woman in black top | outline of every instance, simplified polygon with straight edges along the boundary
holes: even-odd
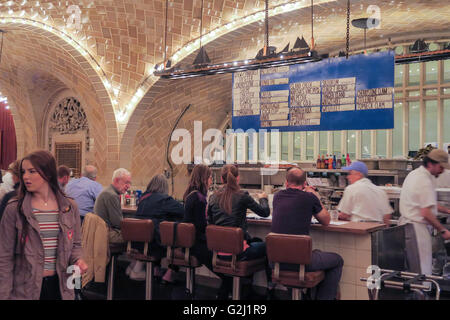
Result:
[[[193,223],[196,229],[196,240],[195,244],[191,249],[192,254],[205,266],[212,270],[212,252],[208,250],[205,235],[207,223],[206,215],[207,199],[207,193],[212,181],[212,176],[211,169],[205,165],[200,164],[195,166],[192,171],[189,185],[184,195],[185,213],[184,222]]]
[[[154,224],[154,239],[150,247],[152,255],[160,257],[162,259],[166,254],[166,249],[161,243],[159,228],[160,221],[181,221],[184,216],[184,208],[182,204],[170,196],[168,194],[168,185],[167,180],[164,175],[160,174],[152,178],[148,185],[146,190],[140,199],[136,215],[137,218],[146,219],[151,219]],[[169,268],[163,278],[164,281],[171,283],[174,281],[174,275],[171,271],[178,268]],[[142,278],[143,267],[140,263],[136,263],[132,268],[132,272],[139,274],[138,278]],[[159,273],[158,270],[155,274]]]
[[[243,229],[244,233],[244,252],[238,255],[238,260],[251,260],[266,257],[266,244],[260,239],[251,237],[247,231],[247,224],[246,217],[247,209],[251,210],[260,216],[265,217],[270,216],[270,210],[266,193],[258,193],[259,204],[250,196],[248,192],[243,192],[239,186],[239,172],[237,167],[233,165],[225,165],[222,169],[221,176],[224,187],[211,196],[208,205],[208,223],[216,225],[234,227],[239,227]],[[231,290],[230,282],[223,281],[221,293],[222,298],[226,298],[225,292]],[[271,289],[271,270],[267,262],[266,264],[266,273],[269,289]],[[222,259],[229,259],[229,256],[218,256]]]

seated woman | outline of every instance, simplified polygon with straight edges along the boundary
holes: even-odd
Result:
[[[207,224],[206,215],[207,197],[207,193],[212,181],[212,176],[211,169],[206,166],[201,164],[194,167],[191,174],[189,185],[184,195],[185,213],[184,220],[182,221],[194,224],[196,231],[196,239],[195,244],[191,249],[191,253],[204,265],[209,269],[212,270],[212,252],[208,250],[205,233]]]
[[[259,204],[246,192],[241,191],[239,185],[239,175],[238,168],[233,165],[226,165],[222,168],[221,177],[224,187],[210,197],[207,211],[209,223],[216,225],[242,228],[244,232],[244,252],[237,256],[239,260],[249,260],[261,258],[266,256],[266,244],[260,239],[252,238],[247,231],[247,226],[246,217],[247,209],[251,210],[260,216],[265,217],[270,216],[270,210],[266,193],[258,193]],[[231,289],[231,279],[223,276],[221,289],[219,291],[219,298],[226,299]],[[266,272],[269,289],[271,289],[271,270],[267,262]],[[219,255],[219,258],[226,259],[231,257]]]
[[[136,218],[150,219],[153,221],[155,229],[154,236],[154,240],[151,245],[150,249],[152,254],[158,256],[162,259],[166,254],[165,248],[161,244],[159,225],[161,221],[181,221],[184,216],[184,208],[182,204],[168,195],[168,185],[167,180],[164,175],[158,174],[151,179],[144,194],[141,196],[136,214]],[[145,275],[144,267],[142,262],[136,262],[132,268],[130,275],[133,279],[133,275],[142,278],[142,272]],[[163,278],[164,281],[173,282],[174,275],[171,268],[169,268]]]

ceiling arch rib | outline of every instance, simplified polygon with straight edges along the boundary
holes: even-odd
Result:
[[[107,107],[111,108],[116,115],[118,111],[113,105],[114,98],[113,95],[114,94],[111,83],[107,78],[105,73],[91,53],[84,48],[68,34],[54,27],[41,22],[26,18],[14,17],[0,17],[0,26],[6,29],[11,28],[16,28],[31,31],[44,36],[57,44],[73,57],[73,58],[86,73],[97,92],[101,103]]]

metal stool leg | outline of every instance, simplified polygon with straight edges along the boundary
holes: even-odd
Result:
[[[108,279],[107,296],[107,300],[112,300],[113,298],[114,276],[115,266],[116,256],[114,255],[112,255],[110,265],[110,269]]]
[[[233,295],[232,299],[235,300],[240,300],[240,277],[233,277]]]
[[[187,268],[186,273],[186,290],[190,295],[191,293],[191,297],[194,298],[195,282],[195,268]]]
[[[151,262],[147,262],[146,265],[146,300],[152,300],[152,289],[153,271],[153,263]]]
[[[292,300],[301,300],[301,289],[297,288],[292,288]]]

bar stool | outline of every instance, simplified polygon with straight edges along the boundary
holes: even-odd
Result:
[[[125,251],[125,249],[124,244],[120,243],[112,243],[114,244],[109,244],[109,255],[111,256],[111,260],[109,266],[109,271],[107,287],[107,300],[113,300],[114,282],[115,268],[117,257]]]
[[[195,235],[196,231],[195,226],[191,223],[181,223],[165,221],[160,223],[160,230],[161,244],[167,247],[167,258],[170,264],[186,267],[186,292],[190,294],[194,298],[195,278],[195,269],[201,266],[201,264],[196,257],[190,254],[190,249],[195,243]]]
[[[324,271],[305,272],[305,265],[311,264],[312,250],[312,241],[310,236],[302,235],[296,235],[269,233],[266,238],[266,247],[268,259],[270,263],[274,263],[275,267],[272,273],[272,282],[279,283],[287,287],[292,288],[292,300],[300,300],[302,297],[302,290],[314,288],[323,280],[325,275]],[[280,263],[296,264],[300,266],[298,271],[284,271],[280,270]]]
[[[207,245],[209,250],[213,251],[213,259],[212,263],[214,272],[220,273],[234,277],[233,278],[233,300],[240,300],[240,283],[241,277],[247,277],[253,275],[254,273],[265,269],[266,263],[266,259],[264,258],[242,261],[237,261],[237,255],[243,252],[243,247],[244,235],[242,228],[232,227],[227,227],[212,225],[208,225],[206,231]],[[218,257],[218,252],[231,253],[232,257],[231,261],[223,260]]]
[[[152,220],[148,219],[142,219],[124,218],[121,223],[121,230],[123,239],[127,242],[127,254],[129,258],[141,261],[146,263],[146,300],[152,300],[152,289],[153,267],[153,262],[159,261],[158,257],[149,255],[149,244],[153,241],[154,231],[154,225]],[[131,248],[131,242],[143,242],[144,246],[143,253]]]

